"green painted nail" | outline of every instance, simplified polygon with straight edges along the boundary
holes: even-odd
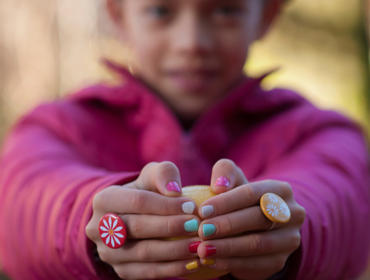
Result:
[[[190,232],[194,232],[198,231],[198,221],[195,219],[194,219],[187,221],[184,225],[185,231]]]
[[[203,227],[203,233],[204,237],[207,237],[215,233],[216,229],[216,227],[212,224],[204,224]]]

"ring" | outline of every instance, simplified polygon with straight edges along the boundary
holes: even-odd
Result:
[[[275,221],[274,223],[273,221],[271,227],[266,231],[268,231],[272,230],[276,225]]]
[[[99,225],[99,233],[100,237],[105,244],[109,247],[113,249],[117,249],[122,247],[126,240],[127,236],[127,230],[125,225],[121,218],[117,215],[113,213],[108,213],[103,216],[100,220]]]
[[[266,193],[261,197],[260,202],[261,210],[268,219],[273,222],[273,223],[269,230],[271,230],[275,227],[276,223],[286,223],[290,220],[291,214],[289,207],[283,199],[277,195],[272,193]]]

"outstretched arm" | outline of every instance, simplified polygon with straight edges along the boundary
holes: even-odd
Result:
[[[370,181],[369,157],[362,134],[350,122],[336,115],[318,119],[321,123],[310,122],[298,133],[291,133],[295,140],[283,142],[289,146],[278,156],[271,157],[263,172],[248,183],[238,167],[232,162],[222,160],[216,163],[213,170],[211,183],[215,192],[223,192],[223,196],[216,196],[203,203],[199,209],[205,206],[213,210],[204,212],[207,216],[200,226],[199,235],[208,239],[197,248],[200,258],[215,258],[211,265],[215,269],[231,271],[231,275],[239,279],[264,279],[281,269],[287,260],[285,268],[270,279],[356,279],[366,266],[368,257],[370,241],[368,237],[370,233],[369,221],[370,205],[369,185]],[[263,193],[276,193],[285,200],[290,208],[292,216],[287,224],[277,225],[270,232],[271,223],[263,214],[258,204]],[[228,178],[229,183],[220,187],[214,186],[216,178]],[[202,230],[203,224],[212,224],[212,231],[206,234]],[[306,217],[302,227],[302,213],[300,205],[305,209]],[[213,254],[208,254],[207,246],[211,246]],[[253,162],[253,153],[247,160]],[[234,237],[247,231],[247,235]],[[271,129],[266,129],[267,133],[271,133]]]
[[[73,123],[68,116],[50,114],[51,105],[42,105],[21,120],[10,133],[4,143],[0,163],[0,220],[2,225],[0,229],[0,254],[2,269],[13,279],[103,279],[97,276],[97,269],[94,265],[92,252],[95,246],[87,237],[85,233],[85,228],[92,214],[92,199],[95,193],[111,185],[128,183],[136,179],[139,173],[129,172],[111,172],[93,165],[77,152],[73,144]]]
[[[252,181],[271,179],[288,182],[292,187],[295,200],[306,209],[306,219],[301,229],[301,247],[294,255],[293,262],[290,267],[297,279],[352,279],[359,275],[366,267],[368,257],[370,241],[368,237],[370,233],[370,179],[369,156],[364,139],[360,132],[350,126],[342,125],[332,125],[318,130],[298,145],[285,157],[277,160],[260,176]]]

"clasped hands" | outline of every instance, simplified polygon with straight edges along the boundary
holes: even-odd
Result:
[[[305,209],[294,200],[291,186],[285,182],[270,180],[249,183],[241,169],[230,160],[222,159],[215,164],[212,171],[211,185],[213,192],[221,194],[207,200],[199,208],[195,206],[193,214],[184,213],[182,205],[193,200],[181,196],[181,192],[176,191],[176,183],[180,186],[181,182],[178,168],[172,162],[149,163],[142,170],[137,180],[122,186],[110,186],[96,194],[93,201],[93,215],[86,228],[87,237],[95,242],[101,259],[112,266],[121,279],[158,279],[184,276],[195,272],[185,269],[188,263],[196,261],[199,267],[204,264],[204,259],[214,259],[214,264],[209,266],[216,270],[230,271],[231,275],[238,279],[265,279],[280,271],[284,266],[288,257],[300,246],[301,239],[300,230],[305,218]],[[107,247],[100,238],[98,229],[99,219],[107,213],[117,213],[127,226],[127,239],[123,247],[116,250]],[[291,220],[285,224],[277,224],[274,229],[270,230],[272,222],[265,217],[259,205],[259,201],[262,195],[267,192],[276,194],[285,200],[291,210]],[[198,237],[172,241],[160,240],[164,237],[191,236],[195,233],[186,231],[184,226],[186,222],[195,218],[199,223]],[[202,229],[205,222],[214,226],[213,233],[205,237]],[[196,251],[190,249],[192,244],[196,244],[201,241]],[[196,213],[205,220],[201,222]]]

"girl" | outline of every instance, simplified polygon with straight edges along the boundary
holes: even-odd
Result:
[[[14,279],[157,279],[189,275],[201,267],[206,259],[212,259],[212,269],[229,271],[228,277],[234,279],[353,279],[365,269],[369,247],[369,160],[361,129],[338,113],[320,110],[293,92],[282,89],[263,91],[259,84],[263,78],[253,79],[245,76],[242,71],[250,44],[264,34],[284,3],[279,0],[106,0],[107,8],[123,39],[133,51],[135,77],[123,68],[110,62],[108,66],[122,75],[123,85],[112,87],[100,85],[87,88],[64,99],[40,106],[22,118],[9,134],[2,149],[0,176],[1,195],[0,200],[0,256],[4,271]],[[109,249],[100,238],[98,226],[100,218],[107,213],[117,213],[127,225],[127,242],[118,250]],[[289,223],[275,226],[260,212],[259,201],[263,193],[275,193],[286,201],[292,213]],[[210,184],[215,193],[223,193],[190,210],[181,206],[194,201],[181,197],[181,185]],[[169,242],[158,240],[163,237],[192,235],[198,231],[199,237]],[[183,224],[195,219],[198,226],[190,230]],[[203,224],[213,224],[213,232],[204,232]],[[198,245],[196,252],[190,249],[194,244]],[[204,220],[201,224],[197,212]]]

